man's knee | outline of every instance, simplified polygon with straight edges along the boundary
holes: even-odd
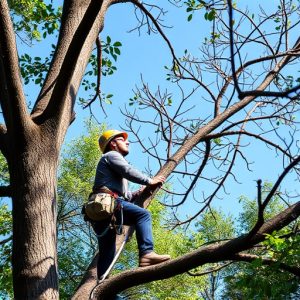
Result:
[[[141,214],[143,219],[149,221],[151,221],[151,213],[146,209],[142,208],[142,214]]]

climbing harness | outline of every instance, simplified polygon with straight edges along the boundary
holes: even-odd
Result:
[[[121,235],[123,232],[123,206],[119,200],[117,198],[114,210],[109,223],[105,228],[100,234],[95,233],[96,238],[100,238],[104,236],[108,233],[109,230],[114,229],[117,235]],[[118,211],[120,214],[120,220],[119,224],[117,224],[115,215]],[[91,221],[92,224],[95,222]]]
[[[87,217],[89,219],[93,221],[101,221],[107,219],[112,216],[115,210],[115,201],[119,196],[118,194],[112,191],[106,187],[100,187],[102,188],[95,189],[89,196],[88,200],[84,205],[83,207],[84,213]]]
[[[98,239],[102,237],[107,234],[108,234],[109,230],[114,229],[117,235],[123,235],[123,219],[124,221],[123,212],[123,207],[122,202],[117,199],[121,197],[112,191],[105,187],[100,189],[95,190],[92,194],[90,194],[89,198],[94,194],[105,193],[114,198],[114,207],[113,212],[109,215],[110,221],[108,225],[104,229],[101,233],[95,233],[95,235]],[[115,255],[113,260],[105,272],[97,282],[96,286],[92,290],[90,294],[89,299],[93,299],[94,290],[95,290],[97,286],[101,284],[107,277],[111,271],[118,259],[125,245],[132,233],[130,228],[125,236],[123,241]],[[93,227],[97,221],[89,217],[86,210],[86,205],[84,205],[82,211],[85,221],[89,221],[89,222]],[[118,224],[116,216],[117,212],[118,214]]]

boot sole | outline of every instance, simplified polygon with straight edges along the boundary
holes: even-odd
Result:
[[[155,265],[169,260],[169,257],[168,259],[152,262],[147,262],[139,263],[139,267],[145,267]]]

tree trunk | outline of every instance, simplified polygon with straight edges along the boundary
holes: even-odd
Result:
[[[9,11],[8,1],[0,0],[0,88],[1,107],[5,122],[6,128],[0,131],[0,148],[7,157],[10,175],[13,207],[13,253],[12,258],[15,299],[58,299],[58,283],[56,249],[56,177],[58,158],[61,146],[71,119],[76,95],[92,50],[94,41],[103,27],[104,16],[109,6],[126,0],[74,0],[64,1],[64,5],[58,45],[43,88],[38,100],[35,104],[31,116],[29,116],[21,78],[14,32]]]
[[[56,177],[58,157],[58,153],[55,143],[55,139],[51,131],[47,133],[43,132],[43,136],[40,131],[32,133],[32,139],[26,141],[26,146],[18,148],[22,142],[16,142],[16,149],[26,149],[23,151],[16,151],[10,160],[10,169],[11,181],[13,189],[13,252],[12,256],[13,274],[13,282],[15,299],[58,299],[58,284],[56,246]]]

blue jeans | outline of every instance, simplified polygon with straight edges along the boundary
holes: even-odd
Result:
[[[137,240],[139,252],[139,256],[141,256],[152,251],[153,251],[153,245],[152,226],[151,215],[149,211],[123,199],[124,198],[118,198],[117,200],[123,207],[123,225],[135,226]],[[99,256],[97,266],[97,274],[99,279],[103,275],[108,268],[114,257],[116,249],[116,234],[115,229],[110,229],[102,236],[98,237],[99,251]],[[104,231],[109,226],[110,220],[106,220],[94,223],[94,229],[97,235],[101,235]],[[121,216],[119,210],[115,214],[116,219],[117,219],[116,223],[120,224]]]

